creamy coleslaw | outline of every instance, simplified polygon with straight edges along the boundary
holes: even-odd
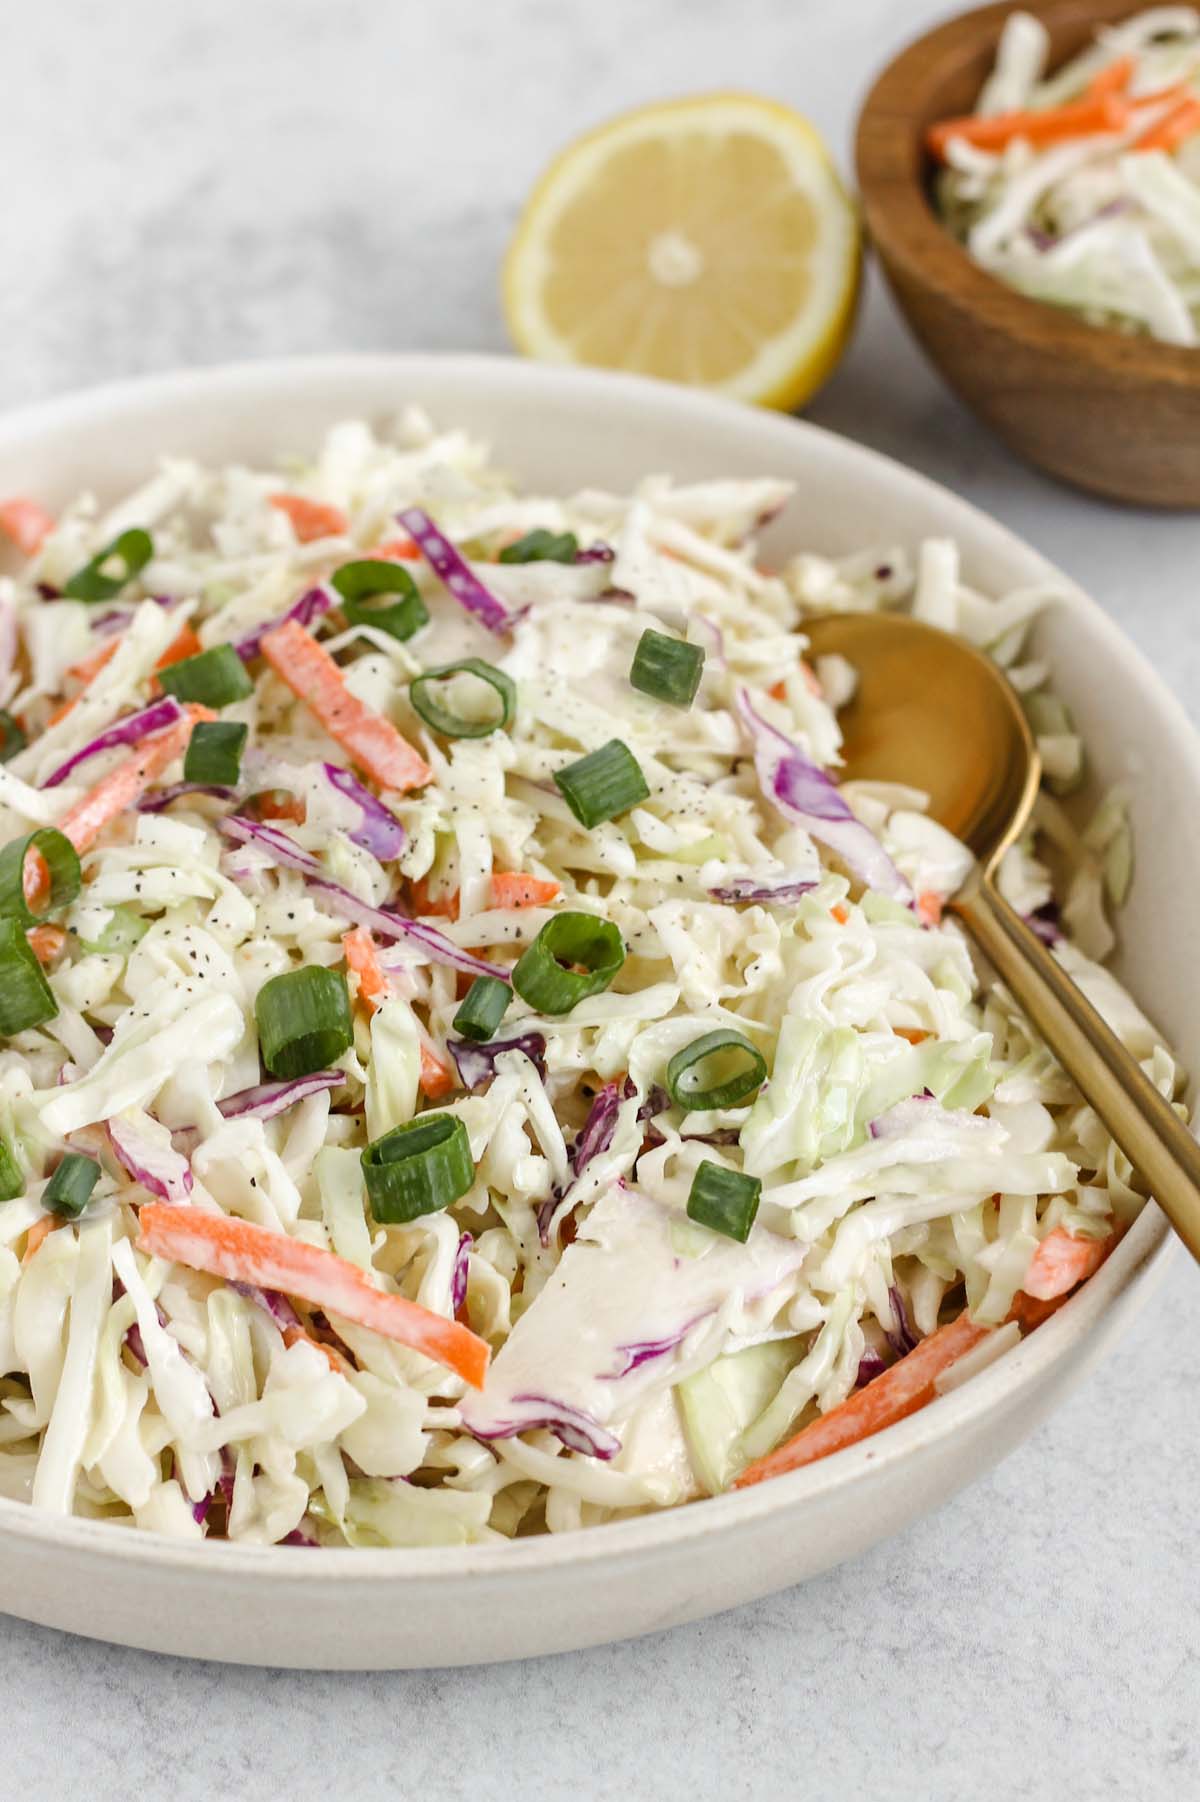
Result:
[[[1049,36],[1042,21],[1018,10],[1006,19],[993,69],[971,116],[941,122],[929,133],[930,148],[944,164],[936,189],[943,215],[977,262],[1007,284],[1037,299],[1078,312],[1089,321],[1191,348],[1200,338],[1200,12],[1188,5],[1152,6],[1121,23],[1098,29],[1094,41],[1062,67],[1048,73]]]
[[[1006,861],[1003,884],[1167,1096],[1181,1081],[1171,1053],[1103,963],[1132,866],[1124,795],[1111,794],[1082,831],[1061,801],[1084,777],[1079,737],[1025,638],[1052,589],[985,596],[966,584],[948,540],[762,566],[755,535],[790,497],[779,480],[643,481],[627,496],[591,489],[565,499],[516,492],[473,438],[407,410],[383,436],[352,420],[284,474],[175,459],[111,509],[85,495],[54,520],[26,500],[0,510],[30,556],[0,587],[0,928],[0,1182],[0,1493],[44,1508],[184,1537],[323,1546],[455,1544],[561,1531],[690,1501],[833,1450],[892,1419],[910,1373],[932,1394],[1002,1353],[1097,1264],[1144,1202],[1127,1162],[943,910],[971,859],[907,788],[837,781],[839,718],[855,672],[837,658],[805,662],[804,617],[821,610],[905,608],[988,649],[1024,696],[1048,772],[1033,831]]]

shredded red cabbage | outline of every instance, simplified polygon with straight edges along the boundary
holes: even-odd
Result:
[[[130,622],[133,616],[128,610],[112,609],[91,620],[90,629],[95,636],[110,636],[124,629]]]
[[[600,1380],[617,1381],[645,1363],[666,1355],[681,1343],[689,1331],[702,1320],[708,1318],[708,1314],[701,1314],[667,1337],[660,1340],[639,1342],[616,1346],[616,1350],[624,1360],[619,1368],[611,1372],[603,1373]]]
[[[145,737],[174,725],[183,715],[180,705],[172,696],[165,696],[145,709],[124,718],[71,755],[47,777],[41,787],[48,789],[58,786],[80,765],[97,755],[112,748],[137,744]]]
[[[868,1122],[868,1135],[874,1139],[899,1137],[932,1124],[932,1120],[924,1111],[936,1099],[928,1089],[921,1094],[895,1104],[880,1115]]]
[[[423,509],[411,507],[396,515],[398,524],[416,542],[430,566],[457,601],[489,630],[497,634],[511,630],[512,619],[506,607],[479,579],[456,548]]]
[[[464,1087],[473,1092],[481,1087],[495,1075],[495,1060],[501,1053],[514,1050],[522,1052],[534,1065],[540,1078],[544,1080],[546,1041],[541,1034],[531,1032],[506,1039],[477,1044],[464,1040],[447,1040],[447,1047],[454,1061]]]
[[[616,552],[613,547],[600,540],[588,547],[576,551],[573,561],[577,565],[600,563],[606,564],[615,561]]]
[[[694,613],[689,616],[708,636],[712,645],[711,654],[713,665],[718,669],[725,672],[728,668],[725,640],[723,631],[717,622],[700,613]]]
[[[277,1291],[264,1289],[254,1285],[231,1281],[230,1286],[265,1312],[283,1332],[302,1326],[300,1318],[286,1297]]]
[[[637,1094],[636,1085],[627,1077],[604,1085],[597,1094],[569,1155],[573,1180],[565,1186],[554,1188],[548,1198],[538,1206],[536,1218],[541,1244],[548,1245],[554,1232],[558,1217],[577,1177],[588,1163],[608,1149],[614,1136],[621,1102]]]
[[[272,1118],[313,1094],[342,1085],[346,1079],[344,1073],[336,1069],[327,1069],[298,1078],[255,1085],[217,1102],[218,1111],[226,1118],[254,1117],[263,1120]]]
[[[896,1325],[892,1328],[884,1328],[886,1338],[899,1357],[903,1357],[913,1350],[919,1342],[919,1336],[914,1333],[907,1311],[903,1296],[898,1286],[892,1285],[888,1291],[895,1317]]]
[[[529,1410],[528,1415],[484,1429],[472,1426],[469,1430],[480,1440],[491,1441],[543,1428],[552,1432],[569,1449],[607,1461],[621,1450],[621,1441],[584,1410],[546,1395],[528,1393],[513,1396],[513,1403]]]
[[[891,1366],[873,1348],[864,1353],[859,1363],[855,1384],[856,1390],[864,1387]]]
[[[1052,899],[1024,917],[1027,925],[1044,944],[1053,947],[1062,941],[1064,937],[1060,922],[1060,915],[1057,901]]]
[[[123,1343],[143,1369],[148,1368],[148,1360],[139,1324],[136,1319],[125,1332]],[[156,1300],[154,1304],[159,1325],[165,1327],[168,1323],[168,1316]],[[126,1293],[125,1289],[119,1278],[114,1277],[113,1294],[114,1301]]]
[[[801,749],[758,714],[745,688],[738,691],[737,706],[753,742],[756,771],[762,792],[785,817],[795,821],[838,856],[866,887],[911,903],[912,889],[868,827],[858,820],[827,773],[809,759]]]
[[[260,655],[262,639],[270,632],[294,619],[305,628],[332,609],[335,597],[328,589],[318,586],[305,592],[286,612],[260,624],[235,643],[234,650],[243,661],[249,661]]]
[[[275,862],[303,874],[308,887],[325,897],[336,911],[387,941],[405,940],[421,947],[430,960],[477,975],[488,975],[509,983],[511,974],[503,967],[487,962],[458,947],[441,932],[427,924],[409,919],[390,908],[379,908],[363,902],[340,885],[325,877],[317,860],[299,848],[287,834],[270,825],[234,815],[220,821],[221,829],[231,838],[257,846]]]
[[[334,788],[357,805],[362,813],[361,824],[348,834],[353,842],[369,852],[383,863],[399,857],[407,842],[407,834],[403,826],[380,801],[345,768],[326,762],[322,766],[325,776]]]
[[[810,879],[797,872],[784,872],[779,873],[730,878],[726,884],[709,889],[708,893],[713,899],[729,903],[750,902],[766,902],[781,904],[797,900],[817,887],[819,876]]]
[[[570,1153],[571,1166],[577,1177],[586,1165],[609,1148],[615,1132],[621,1103],[637,1094],[636,1084],[627,1076],[621,1080],[606,1084],[595,1096],[587,1118]]]
[[[195,782],[180,782],[165,789],[147,792],[140,797],[136,804],[137,811],[145,813],[157,813],[165,810],[176,801],[188,795],[201,794],[225,800],[233,799],[235,793],[233,789],[225,786]]]
[[[452,1313],[457,1316],[466,1298],[468,1284],[469,1264],[469,1256],[473,1241],[472,1234],[464,1232],[461,1236],[456,1250],[451,1281],[450,1301]]]
[[[172,1146],[161,1144],[127,1120],[116,1117],[107,1121],[107,1135],[117,1160],[131,1177],[149,1191],[167,1202],[185,1203],[193,1187],[193,1176],[188,1162]]]

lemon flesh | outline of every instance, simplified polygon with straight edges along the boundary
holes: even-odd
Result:
[[[750,96],[715,95],[639,109],[579,139],[553,162],[526,205],[506,260],[502,290],[509,327],[518,348],[540,359],[634,371],[712,389],[756,403],[789,409],[803,403],[836,365],[853,320],[861,262],[859,222],[818,133],[805,119],[780,105]]]

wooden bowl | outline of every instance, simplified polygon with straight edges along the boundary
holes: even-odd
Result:
[[[993,3],[953,19],[911,44],[880,74],[862,110],[857,130],[857,169],[868,228],[897,302],[928,356],[955,390],[1015,452],[1067,482],[1113,499],[1164,508],[1200,508],[1200,352],[1091,325],[1071,313],[1021,295],[976,265],[935,214],[924,134],[931,122],[970,111],[993,62],[1002,25],[1014,6]],[[1129,16],[1132,0],[1022,0],[1049,28],[1054,68],[1087,43],[1097,25]]]

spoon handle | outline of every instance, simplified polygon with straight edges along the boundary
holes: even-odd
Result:
[[[1200,1145],[1113,1032],[1043,944],[986,877],[974,877],[950,905],[1039,1034],[1135,1168],[1195,1258],[1200,1259]]]

